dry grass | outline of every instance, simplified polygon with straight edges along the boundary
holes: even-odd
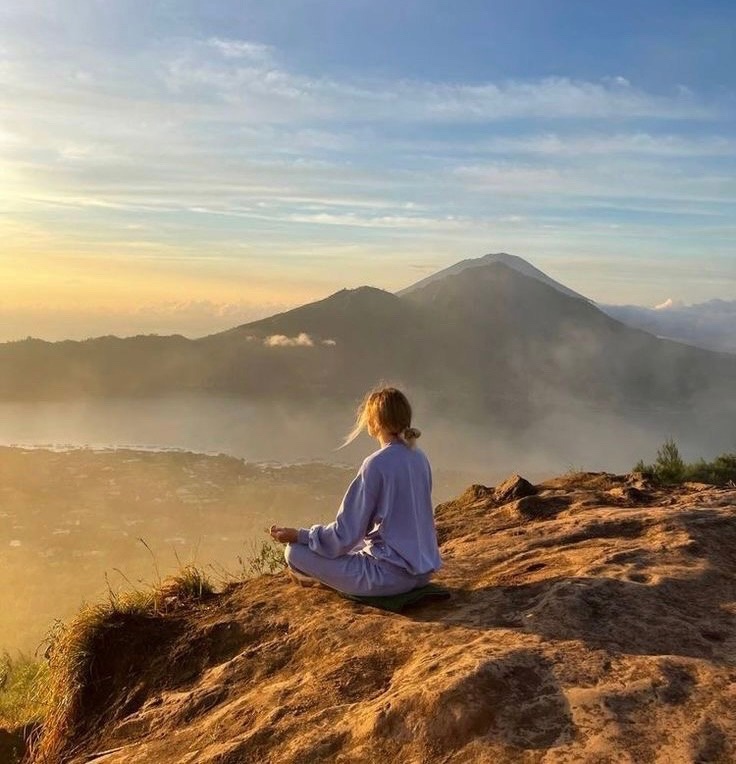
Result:
[[[38,706],[45,714],[42,727],[30,743],[33,759],[38,764],[56,764],[75,741],[76,733],[88,711],[84,708],[83,693],[93,679],[93,665],[96,658],[95,647],[105,642],[105,635],[121,628],[121,624],[136,618],[165,618],[183,606],[195,604],[215,594],[215,587],[208,575],[193,563],[185,564],[179,561],[180,567],[176,574],[162,579],[155,554],[144,540],[139,539],[152,556],[155,584],[137,587],[119,571],[128,588],[116,592],[108,580],[108,597],[106,602],[84,605],[70,623],[56,622],[47,639],[46,663],[42,675],[43,681],[38,682]],[[264,541],[260,546],[253,545],[247,558],[240,560],[240,575],[224,574],[222,583],[231,583],[267,573],[272,573],[285,565],[282,548]]]
[[[93,677],[94,647],[102,642],[105,633],[119,628],[126,618],[138,616],[153,618],[166,616],[184,605],[191,605],[214,594],[214,589],[204,573],[193,565],[186,565],[176,574],[153,586],[116,593],[110,588],[107,602],[83,606],[73,620],[67,624],[56,622],[48,638],[46,682],[43,691],[42,707],[47,710],[39,736],[30,742],[34,760],[40,764],[51,764],[59,761],[62,753],[68,748],[85,713],[82,700],[83,691]]]
[[[48,665],[44,662],[22,654],[15,658],[5,654],[0,660],[0,728],[13,730],[40,723],[43,718],[45,709],[43,695],[43,689],[48,679]]]
[[[283,545],[268,541],[254,541],[246,545],[246,553],[237,555],[237,565],[234,569],[226,567],[218,563],[210,563],[207,567],[216,582],[219,589],[224,590],[234,585],[262,575],[272,575],[281,571],[286,567]]]

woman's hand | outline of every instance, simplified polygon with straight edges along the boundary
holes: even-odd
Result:
[[[282,543],[297,543],[298,539],[298,532],[296,528],[282,527],[272,525],[269,530],[271,537]]]

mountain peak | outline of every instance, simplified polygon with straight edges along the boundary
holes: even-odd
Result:
[[[398,292],[398,296],[404,296],[424,287],[431,283],[456,274],[470,268],[475,268],[500,263],[528,277],[533,278],[552,287],[558,291],[569,296],[588,302],[592,302],[587,298],[553,279],[521,257],[503,252],[490,253],[480,257],[466,259],[433,274]]]
[[[334,293],[323,300],[323,302],[331,300],[348,298],[348,299],[385,301],[387,300],[392,301],[396,298],[394,294],[386,290],[371,286],[364,285],[353,288],[344,288]]]
[[[343,288],[324,298],[272,316],[237,326],[214,335],[219,337],[253,333],[274,332],[298,333],[304,331],[330,334],[331,330],[335,329],[335,321],[345,314],[371,316],[377,311],[394,309],[401,302],[395,294],[375,287],[365,285],[354,288]]]

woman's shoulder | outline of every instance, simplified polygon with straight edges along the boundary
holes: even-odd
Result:
[[[375,451],[364,460],[362,469],[390,469],[392,465],[402,464],[408,462],[423,462],[428,464],[428,459],[424,451],[416,446],[412,447],[402,444],[392,444]]]

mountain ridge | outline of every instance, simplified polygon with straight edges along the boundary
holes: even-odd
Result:
[[[440,415],[458,427],[468,423],[519,440],[534,425],[553,415],[568,423],[597,411],[618,419],[628,427],[660,433],[659,443],[676,432],[697,438],[698,451],[716,438],[711,448],[722,448],[736,418],[732,391],[736,385],[736,358],[659,338],[611,318],[590,301],[565,292],[501,261],[485,261],[429,281],[401,296],[369,286],[340,290],[321,300],[199,339],[145,337],[120,340],[112,338],[47,345],[34,342],[0,345],[0,400],[58,400],[85,397],[145,397],[184,393],[236,396],[255,402],[265,401],[305,406],[326,404],[348,412],[372,386],[388,382],[407,389],[431,417]]]
[[[676,341],[716,352],[725,352],[736,355],[736,300],[713,299],[693,305],[687,305],[669,300],[655,308],[631,305],[612,305],[600,304],[600,308],[609,315],[627,325],[644,330],[659,337],[666,337]]]

